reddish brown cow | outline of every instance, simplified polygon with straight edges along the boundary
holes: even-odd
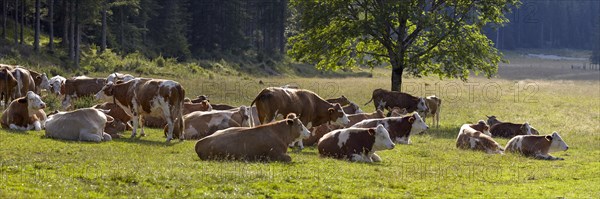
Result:
[[[456,142],[456,147],[460,149],[467,149],[484,151],[491,154],[503,154],[504,149],[494,140],[490,136],[485,134],[484,132],[487,132],[489,128],[485,122],[481,120],[476,124],[464,124],[459,131]]]
[[[213,109],[211,104],[206,100],[203,101],[199,103],[183,103],[183,113],[184,115],[197,111],[212,111]]]
[[[19,66],[18,66],[14,68],[13,68],[11,72],[17,81],[17,87],[15,91],[13,91],[16,95],[15,94],[15,98],[25,96],[28,91],[35,91],[35,84],[34,80],[28,70]]]
[[[126,112],[133,117],[133,126],[132,137],[136,136],[138,124],[141,128],[141,134],[144,135],[143,123],[140,123],[145,115],[161,117],[166,120],[168,127],[168,133],[166,141],[169,142],[173,139],[174,132],[176,138],[184,139],[183,135],[181,135],[181,131],[173,131],[176,124],[181,130],[183,125],[182,116],[183,100],[185,96],[185,92],[182,86],[177,82],[170,80],[136,78],[126,82],[120,82],[116,83],[110,82],[105,85],[96,95],[96,99],[103,99],[116,102]]]
[[[426,105],[428,110],[423,112],[422,111],[423,115],[422,116],[425,121],[428,116],[432,116],[432,125],[434,125],[437,127],[439,127],[440,112],[442,100],[436,96],[434,94],[433,96],[429,96],[425,98]]]
[[[16,88],[18,84],[17,80],[16,79],[9,70],[11,70],[5,67],[0,68],[0,88],[1,96],[4,100],[4,105],[8,105],[9,100],[13,100],[13,93]]]
[[[354,125],[351,127],[362,128],[373,128],[380,124],[384,126],[389,133],[392,140],[397,143],[404,144],[411,144],[410,136],[425,131],[428,127],[417,113],[413,111],[413,113],[404,117],[389,117],[381,119],[371,119],[365,120]]]
[[[100,91],[106,83],[106,79],[102,78],[77,77],[76,77],[65,80],[64,84],[61,87],[61,94],[64,94],[65,96],[62,102],[62,109],[65,110],[70,107],[72,100],[78,97],[91,96]]]
[[[40,94],[42,89],[50,90],[49,89],[50,85],[46,74],[44,73],[40,73],[32,70],[28,70],[28,71],[33,79],[34,81],[35,88],[34,91],[38,94]]]
[[[286,154],[288,145],[297,140],[308,136],[309,132],[299,119],[294,116],[294,114],[290,114],[285,120],[275,122],[254,127],[244,127],[230,128],[219,131],[198,141],[195,146],[195,150],[201,160],[214,159],[230,159],[254,161],[260,160],[290,162],[292,158]]]
[[[212,134],[218,130],[220,130],[232,127],[250,127],[250,111],[251,111],[249,107],[242,106],[235,109],[227,110],[201,111],[193,112],[183,116],[184,126],[183,134],[186,139],[199,139],[207,136]]]
[[[114,103],[110,102],[107,102],[93,106],[93,108],[104,110],[109,110],[108,114],[107,112],[106,114],[114,118],[115,122],[116,122],[114,125],[115,129],[121,129],[120,126],[122,126],[118,123],[123,123],[125,126],[123,130],[131,130],[132,128],[130,124],[127,122],[131,121],[132,117],[125,112],[120,106]],[[107,132],[108,133],[112,135],[111,133]],[[108,124],[107,127],[108,129]]]
[[[0,123],[1,123],[2,128],[9,128],[13,130],[34,130],[38,131],[44,128],[46,119],[46,115],[43,109],[46,107],[46,104],[42,101],[40,97],[32,91],[28,91],[25,97],[21,97],[13,100],[5,111],[2,114]]]
[[[395,91],[390,91],[383,89],[376,89],[373,91],[372,98],[364,105],[368,105],[372,100],[376,109],[384,110],[385,109],[389,111],[393,107],[405,108],[409,112],[415,112],[413,111],[422,112],[427,111],[427,106],[426,106],[424,98],[415,97],[409,94]]]
[[[324,157],[331,157],[339,159],[347,159],[351,161],[366,162],[380,162],[381,158],[374,151],[393,149],[395,145],[390,138],[389,134],[383,125],[379,124],[374,128],[353,128],[341,129],[330,132],[325,135],[319,140],[318,147],[319,154]]]
[[[357,104],[351,102],[348,106],[344,106],[343,109],[346,114],[350,114],[363,113],[363,112]]]
[[[538,135],[520,135],[516,136],[509,141],[506,146],[506,151],[514,153],[520,153],[526,156],[535,158],[539,159],[552,160],[565,160],[562,158],[560,158],[549,155],[548,153],[560,151],[564,151],[568,150],[568,146],[557,132],[553,132],[553,134],[544,136]]]
[[[310,128],[309,130],[311,133],[310,137],[303,140],[303,144],[306,146],[311,146],[317,143],[320,138],[327,133],[337,129],[346,128],[351,126],[357,123],[367,119],[371,119],[384,118],[384,114],[380,109],[375,112],[371,113],[363,113],[353,114],[347,115],[350,121],[348,125],[343,126],[336,124],[325,124],[315,127]]]

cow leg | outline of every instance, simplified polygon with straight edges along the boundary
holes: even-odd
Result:
[[[369,153],[370,159],[374,162],[381,162],[381,160],[380,156],[379,156],[375,153],[371,153],[370,155]]]
[[[68,108],[70,104],[71,96],[67,94],[63,100],[61,104],[63,106],[61,107],[63,111],[66,110],[68,109],[66,108]]]
[[[102,140],[103,141],[111,141],[112,140],[112,136],[109,134],[102,132],[103,137]]]
[[[81,128],[79,135],[79,141],[87,141],[98,142],[102,141],[102,136],[101,136],[97,134],[91,133],[89,129],[84,129],[86,128],[82,129]]]
[[[364,161],[363,158],[363,156],[359,154],[351,154],[350,156],[349,154],[350,160],[350,161],[355,162],[360,162]]]
[[[139,121],[140,122],[138,117],[139,117],[137,113],[138,112],[133,112],[132,123],[133,121],[133,128],[131,138],[135,138],[137,131]]]
[[[143,115],[139,115],[139,127],[141,128],[141,132],[140,137],[142,137],[146,136],[144,130],[144,119]]]
[[[284,152],[281,152],[282,150],[272,149],[274,150],[269,151],[268,155],[267,153],[269,159],[273,161],[287,162],[291,162],[291,157],[287,154]],[[285,151],[285,149],[283,149],[283,151]]]
[[[166,142],[170,142],[173,138],[173,134],[174,124],[172,120],[170,119],[172,118],[168,118],[166,119],[167,121],[168,130]]]

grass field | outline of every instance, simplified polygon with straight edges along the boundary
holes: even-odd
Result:
[[[310,147],[299,153],[292,153],[292,164],[201,161],[194,152],[194,141],[175,142],[165,145],[162,130],[153,129],[146,132],[148,136],[137,139],[116,139],[112,142],[92,143],[61,141],[43,138],[43,131],[15,132],[0,129],[0,198],[54,198],[58,197],[129,198],[225,198],[414,198],[429,197],[454,198],[600,198],[600,76],[595,80],[544,80],[544,76],[531,73],[529,79],[488,79],[475,77],[466,82],[433,78],[416,79],[408,77],[404,79],[404,91],[420,96],[435,94],[442,98],[441,127],[431,129],[425,134],[412,137],[413,145],[399,145],[393,150],[378,152],[384,162],[371,164],[353,163],[319,157],[315,148]],[[379,69],[374,71],[374,78],[310,78],[278,77],[274,78],[228,77],[178,79],[184,86],[189,97],[207,93],[213,102],[239,105],[248,104],[262,87],[272,85],[296,84],[316,92],[324,97],[336,97],[342,94],[361,105],[368,101],[374,88],[389,88],[388,70]],[[456,135],[462,123],[474,123],[486,115],[496,115],[500,120],[516,122],[529,122],[544,135],[557,130],[570,147],[568,151],[552,154],[566,159],[562,161],[549,161],[535,160],[513,154],[501,155],[490,155],[480,152],[457,150],[455,146]],[[374,111],[370,103],[363,110]],[[497,139],[503,146],[509,140]],[[505,70],[520,70],[511,66]],[[266,85],[258,85],[260,79]]]

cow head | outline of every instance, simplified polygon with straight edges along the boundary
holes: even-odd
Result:
[[[428,108],[425,101],[425,98],[421,98],[423,97],[419,98],[417,106],[417,111],[420,112],[427,112],[428,110]]]
[[[411,123],[412,126],[410,134],[417,134],[422,132],[428,129],[428,127],[427,125],[422,119],[419,115],[418,113],[413,112],[412,115],[408,116],[408,122]]]
[[[36,94],[32,91],[28,91],[25,98],[19,98],[17,101],[18,103],[27,104],[28,110],[32,111],[46,108],[46,104],[41,100],[40,96]]]
[[[333,107],[328,109],[329,116],[329,120],[335,122],[333,123],[339,124],[343,126],[348,124],[350,121],[340,105],[341,104],[336,103],[332,105],[334,106]]]
[[[209,102],[207,100],[203,100],[200,104],[201,104],[201,109],[207,111],[212,111],[213,109]]]
[[[294,113],[291,113],[287,115],[286,120],[287,126],[288,124],[291,128],[291,131],[293,134],[298,133],[298,137],[297,138],[296,137],[294,142],[299,141],[300,141],[309,137],[310,135],[310,131],[304,126],[300,120]]]
[[[111,96],[113,96],[113,92],[115,84],[112,82],[108,82],[97,94],[96,92],[95,98],[99,100],[103,99],[104,100],[109,101],[111,100]]]
[[[356,115],[357,114],[360,113],[364,113],[357,104],[356,104],[352,102],[348,105],[351,106],[353,106],[355,110]]]
[[[528,122],[526,122],[522,125],[521,125],[520,129],[523,134],[526,135],[532,135],[531,127]]]
[[[384,127],[381,123],[375,128],[371,128],[368,130],[370,135],[371,134],[375,137],[375,141],[373,145],[373,150],[381,150],[392,149],[396,146],[395,145],[391,139],[389,133]]]
[[[546,135],[545,138],[549,141],[551,141],[551,144],[549,148],[549,153],[553,152],[564,151],[568,150],[569,147],[568,146],[557,132],[552,132],[554,133],[550,135]]]
[[[482,132],[486,135],[491,136],[493,135],[489,132],[490,128],[486,123],[484,120],[479,120],[477,124],[477,125],[482,126]]]
[[[250,107],[242,106],[240,106],[238,111],[241,116],[242,120],[242,123],[240,125],[243,127],[250,127],[251,109]],[[205,102],[204,100],[203,102]]]
[[[502,123],[501,121],[497,120],[496,116],[492,115],[493,116],[487,116],[486,114],[487,119],[488,117],[487,123],[489,126],[493,126],[493,125],[498,123]]]

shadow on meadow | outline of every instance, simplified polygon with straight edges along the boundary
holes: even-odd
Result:
[[[429,135],[433,138],[446,139],[456,139],[459,129],[460,131],[460,126],[451,126],[453,127],[445,126],[441,126],[438,128],[431,128],[426,131],[427,132],[421,133],[424,135]]]
[[[144,137],[139,137],[131,138],[126,136],[122,138],[116,138],[112,140],[115,142],[119,142],[137,144],[147,145],[158,146],[173,146],[177,144],[183,143],[186,141],[179,141],[178,139],[174,139],[170,142],[168,143],[163,140],[164,139],[159,140],[161,141],[144,139]]]

